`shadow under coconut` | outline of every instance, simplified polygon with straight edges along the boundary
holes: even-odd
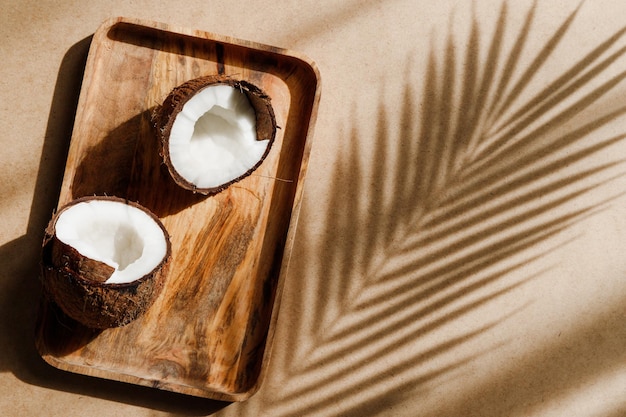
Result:
[[[38,320],[46,320],[55,321],[54,325],[41,325],[41,323],[37,323],[37,327],[38,331],[46,334],[38,336],[38,341],[45,340],[47,345],[39,347],[41,353],[44,349],[56,356],[60,356],[68,354],[81,348],[87,344],[103,331],[102,330],[89,328],[69,317],[52,301],[43,298],[40,304]]]
[[[126,121],[111,131],[99,142],[87,150],[78,165],[72,181],[72,197],[77,198],[92,195],[107,195],[120,197],[137,202],[151,211],[159,217],[175,214],[205,199],[204,195],[192,193],[179,187],[174,181],[163,163],[157,136],[151,119],[154,108],[150,108]]]

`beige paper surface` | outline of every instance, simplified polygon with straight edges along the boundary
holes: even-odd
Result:
[[[0,15],[0,133],[0,369],[0,414],[62,416],[158,416],[191,415],[250,416],[412,416],[434,417],[503,416],[626,416],[626,244],[626,101],[626,36],[622,34],[626,4],[617,0],[571,1],[380,1],[228,2],[174,1],[154,6],[153,2],[4,1]],[[89,37],[105,19],[117,15],[153,20],[278,46],[303,53],[317,63],[322,79],[322,95],[293,257],[285,286],[270,365],[261,391],[244,403],[226,404],[66,373],[44,364],[33,346],[33,331],[40,291],[37,279],[40,238],[56,203]]]

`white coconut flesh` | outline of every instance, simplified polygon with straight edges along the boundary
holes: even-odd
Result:
[[[256,118],[254,109],[245,94],[232,86],[219,84],[203,88],[188,100],[175,118],[169,137],[169,155],[172,166],[183,178],[198,188],[214,188],[229,182],[243,175],[255,166],[262,158],[269,144],[269,140],[258,140],[256,132]]]
[[[131,282],[148,274],[163,260],[167,252],[167,243],[163,230],[150,215],[139,209],[121,202],[101,200],[94,200],[73,205],[60,214],[55,224],[56,235],[59,240],[75,249],[83,256],[106,264],[116,269],[105,283],[124,283]]]

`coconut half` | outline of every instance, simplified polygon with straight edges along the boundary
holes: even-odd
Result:
[[[161,144],[163,160],[175,182],[183,188],[207,195],[215,194],[252,173],[262,162],[269,152],[276,133],[276,120],[270,97],[259,88],[248,82],[224,76],[206,76],[191,80],[175,88],[167,97],[155,116]]]
[[[42,259],[42,274],[44,291],[69,317],[92,328],[105,328],[125,325],[140,316],[154,301],[162,288],[171,251],[168,233],[157,217],[139,204],[115,197],[84,197],[76,200],[63,207],[50,221],[44,237]]]

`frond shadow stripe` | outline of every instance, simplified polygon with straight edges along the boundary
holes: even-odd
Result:
[[[527,86],[547,60],[567,32],[578,12],[580,7],[580,4],[562,24],[544,46],[539,53],[527,68],[506,98],[502,105],[498,108],[497,113],[502,114],[507,110]]]
[[[626,31],[626,28],[623,28],[606,41],[589,53],[555,80],[547,85],[546,87],[511,116],[501,123],[502,127],[510,124],[514,121],[529,113],[535,108],[557,93],[586,69],[621,38]],[[607,64],[613,62],[619,56],[623,55],[624,49],[623,48],[606,60]]]

